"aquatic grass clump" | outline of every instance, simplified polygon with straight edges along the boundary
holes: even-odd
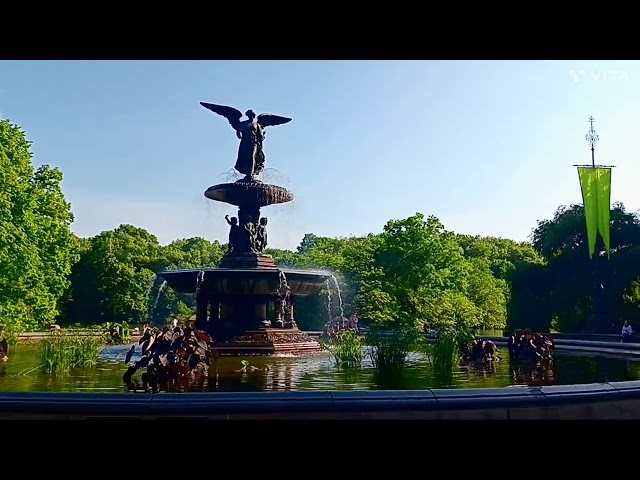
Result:
[[[444,331],[437,335],[434,342],[430,345],[426,345],[426,355],[432,368],[433,373],[437,377],[449,377],[453,372],[454,368],[458,366],[460,355],[458,338],[455,331]]]
[[[463,346],[474,339],[474,335],[465,329],[457,328],[449,328],[438,332],[433,343],[425,345],[425,353],[432,369],[433,378],[439,386],[446,386],[453,384],[453,375],[460,363],[462,348]]]
[[[102,342],[98,338],[88,337],[81,338],[64,335],[57,333],[52,333],[45,339],[38,343],[38,356],[43,369],[50,374],[54,374],[68,371],[75,368],[83,368],[95,366],[100,353],[103,348]]]
[[[364,339],[351,330],[344,330],[338,332],[330,342],[321,341],[321,349],[328,351],[332,354],[338,368],[354,368],[360,366],[364,357],[363,349],[364,345]]]
[[[369,352],[376,374],[387,378],[400,375],[405,366],[408,355],[416,348],[420,336],[417,330],[411,325],[400,325],[394,327],[374,326],[368,329],[366,336],[366,342],[371,348]]]

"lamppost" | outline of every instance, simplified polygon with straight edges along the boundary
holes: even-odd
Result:
[[[586,135],[586,139],[590,146],[591,152],[592,168],[596,168],[595,161],[595,144],[599,141],[599,137],[596,132],[593,125],[595,121],[594,117],[590,116],[588,120],[590,125],[590,129]]]
[[[590,146],[591,152],[591,165],[574,165],[578,170],[581,187],[587,231],[587,240],[589,251],[589,255],[593,260],[592,311],[588,329],[594,333],[604,333],[609,330],[610,323],[606,290],[604,284],[603,266],[606,259],[602,254],[600,244],[603,244],[608,258],[610,254],[610,202],[611,170],[615,166],[595,165],[595,146],[599,139],[593,125],[595,120],[592,115],[589,119],[590,129],[585,137]]]

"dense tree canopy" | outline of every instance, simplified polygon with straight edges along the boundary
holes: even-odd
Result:
[[[566,332],[579,331],[585,328],[590,315],[593,278],[593,263],[588,253],[584,212],[582,205],[572,205],[559,208],[552,219],[539,221],[532,234],[532,243],[543,259],[543,266],[532,261],[522,266],[516,273],[513,285],[513,296],[509,326],[535,325],[542,330],[553,328]],[[640,295],[640,216],[635,212],[628,212],[621,203],[616,203],[611,208],[611,255],[609,260],[604,254],[602,240],[598,238],[597,251],[603,267],[603,282],[610,309],[611,328],[618,327],[625,319],[635,323],[639,320]]]
[[[510,329],[526,327],[541,331],[553,329],[569,332],[583,330],[590,314],[593,264],[587,253],[584,211],[581,205],[561,206],[551,219],[538,221],[529,242],[515,242],[508,239],[461,235],[448,231],[437,218],[417,213],[409,218],[389,220],[380,233],[348,238],[328,238],[306,233],[295,251],[268,250],[280,266],[329,270],[335,275],[322,294],[296,300],[296,320],[303,329],[320,329],[332,317],[340,314],[340,297],[345,315],[356,313],[363,323],[386,325],[402,323],[417,329],[459,327],[486,329]],[[192,316],[195,307],[192,295],[176,294],[154,274],[162,269],[217,267],[227,246],[201,238],[179,239],[163,247],[151,232],[127,224],[90,238],[78,238],[69,231],[73,217],[60,188],[62,172],[46,165],[35,169],[24,132],[7,121],[0,121],[0,327],[3,335],[40,328],[51,322],[92,324],[113,321],[165,323],[175,316]],[[615,203],[611,215],[611,256],[600,255],[606,295],[610,308],[612,329],[626,320],[640,320],[640,216]]]
[[[73,219],[70,207],[61,191],[62,172],[45,164],[34,170],[31,158],[30,143],[21,129],[5,120],[0,121],[0,334],[8,336],[15,332],[39,328],[53,321],[58,314],[58,303],[69,283],[70,268],[77,260],[74,237],[69,229]]]

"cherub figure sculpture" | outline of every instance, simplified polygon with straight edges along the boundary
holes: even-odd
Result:
[[[238,218],[234,217],[229,218],[229,215],[225,215],[225,219],[230,226],[229,238],[228,243],[228,253],[234,252],[238,253],[240,249],[242,230],[238,223]]]
[[[255,226],[253,222],[247,222],[244,227],[247,233],[248,253],[258,254],[257,237],[257,231]]]
[[[256,231],[256,237],[257,249],[260,253],[264,253],[267,245],[267,229],[266,229],[268,221],[267,217],[262,217],[259,221]]]

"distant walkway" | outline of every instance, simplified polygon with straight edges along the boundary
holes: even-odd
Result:
[[[620,344],[621,335],[615,334],[570,334],[554,333],[550,335],[556,342],[560,341],[561,344],[578,346],[579,345],[585,346],[589,345],[602,348],[605,344],[610,343]],[[33,332],[20,334],[17,339],[21,342],[38,341],[46,338],[54,331],[62,335],[67,335],[77,337],[90,337],[99,338],[101,334],[85,330],[81,330],[63,329],[46,332]],[[634,342],[612,347],[618,350],[626,348],[635,351],[640,345],[640,338],[634,338]],[[480,333],[476,336],[486,339],[492,340],[498,342],[502,341],[506,342],[509,338],[496,335],[489,335]],[[320,337],[323,331],[305,331],[310,337]],[[140,339],[140,334],[132,334],[131,339],[132,344]],[[365,333],[367,329],[361,329],[360,332]]]
[[[54,332],[63,335],[79,338],[85,337],[92,338],[101,338],[100,334],[96,332],[82,331],[62,329],[58,330],[54,330],[46,332],[33,332],[20,334],[18,337],[19,342],[39,341],[47,338]],[[137,334],[132,334],[131,338],[131,342],[137,342],[141,336]]]

